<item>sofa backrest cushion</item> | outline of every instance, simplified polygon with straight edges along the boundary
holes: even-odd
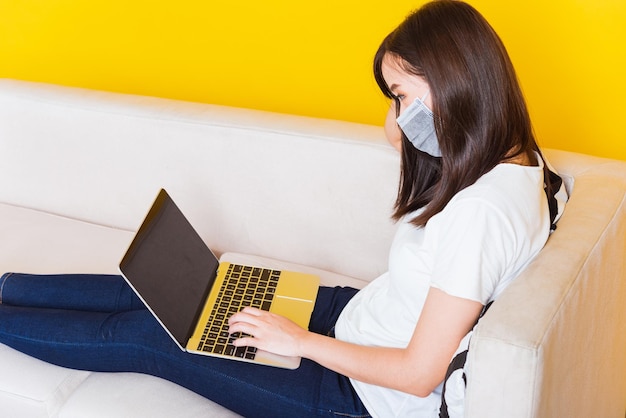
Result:
[[[230,251],[260,255],[312,266],[355,277],[371,279],[386,270],[387,253],[395,228],[390,218],[398,180],[398,155],[386,142],[381,127],[154,98],[86,90],[4,79],[0,81],[0,202],[44,210],[69,217],[128,230],[136,230],[160,188],[167,189],[212,249],[219,253]]]

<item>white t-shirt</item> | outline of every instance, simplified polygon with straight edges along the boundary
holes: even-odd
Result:
[[[458,193],[441,212],[431,218],[423,228],[418,228],[409,223],[411,216],[400,223],[390,251],[388,272],[380,276],[359,292],[345,307],[336,324],[335,332],[338,339],[366,346],[406,347],[412,336],[430,286],[452,295],[485,303],[495,299],[541,250],[549,236],[550,226],[549,211],[543,185],[543,167],[529,167],[512,164],[500,164],[475,183]],[[375,417],[437,417],[441,400],[441,385],[427,397],[423,398],[390,389],[352,380],[352,384],[370,413]]]

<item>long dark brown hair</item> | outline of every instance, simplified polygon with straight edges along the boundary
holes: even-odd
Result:
[[[389,56],[399,63],[404,71],[424,78],[429,85],[432,98],[436,134],[439,141],[442,157],[436,158],[417,150],[402,133],[402,173],[394,215],[396,220],[423,207],[412,223],[422,227],[433,216],[441,211],[455,194],[472,184],[502,161],[524,154],[534,159],[533,151],[539,152],[525,101],[512,64],[502,41],[482,15],[471,6],[461,1],[449,0],[436,0],[425,5],[411,14],[383,40],[374,58],[374,75],[381,90],[387,97],[397,100],[387,85],[382,73],[383,57]]]

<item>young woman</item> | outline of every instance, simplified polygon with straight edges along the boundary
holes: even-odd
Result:
[[[134,371],[160,376],[184,386],[246,416],[437,416],[441,402],[441,385],[451,359],[460,342],[475,323],[484,305],[495,299],[540,251],[549,235],[555,214],[548,209],[555,193],[543,184],[548,172],[533,135],[525,103],[505,48],[492,28],[474,8],[459,1],[441,0],[427,4],[412,14],[384,40],[375,57],[374,74],[383,93],[392,100],[384,129],[388,139],[401,154],[402,174],[394,217],[400,224],[390,252],[389,271],[360,291],[348,288],[320,288],[309,330],[304,330],[283,317],[249,308],[230,317],[230,330],[255,336],[236,340],[236,344],[254,346],[272,352],[305,358],[299,370],[291,371],[181,353],[120,277],[71,275],[39,276],[7,273],[0,280],[0,342],[47,361],[69,367],[99,371]]]

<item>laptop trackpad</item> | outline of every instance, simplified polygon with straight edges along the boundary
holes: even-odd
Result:
[[[284,316],[290,319],[304,329],[308,329],[310,319],[314,304],[310,301],[305,301],[284,296],[276,295],[273,300],[271,305],[270,312]]]

